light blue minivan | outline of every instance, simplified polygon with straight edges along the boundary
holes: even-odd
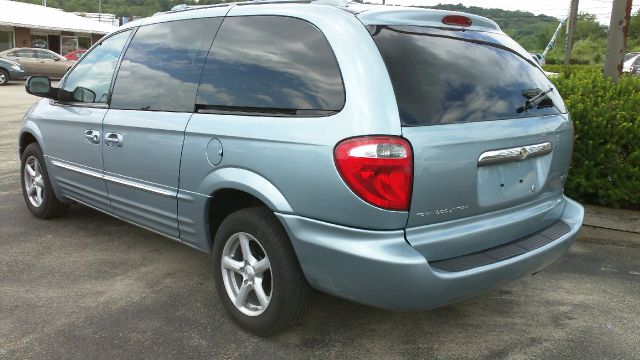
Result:
[[[269,335],[297,321],[306,313],[312,288],[364,304],[400,311],[424,310],[456,302],[544,268],[568,250],[583,220],[583,207],[563,195],[573,149],[573,126],[560,95],[528,53],[489,19],[457,12],[346,3],[342,0],[252,2],[193,7],[184,6],[127,24],[101,40],[70,70],[57,88],[45,77],[31,77],[26,83],[27,92],[44,97],[28,111],[19,135],[25,203],[37,218],[60,216],[71,203],[83,204],[211,254],[217,293],[229,314],[245,329],[259,335]]]

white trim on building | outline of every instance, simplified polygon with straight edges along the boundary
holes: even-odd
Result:
[[[48,33],[52,31],[61,31],[91,33],[104,35],[115,30],[117,27],[101,22],[62,11],[63,10],[38,5],[5,0],[0,0],[0,26],[4,26],[23,27],[33,29],[40,29]]]

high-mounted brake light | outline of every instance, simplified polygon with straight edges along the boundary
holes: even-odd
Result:
[[[472,21],[470,18],[460,15],[447,15],[442,18],[442,23],[446,25],[452,25],[459,26],[468,27],[472,25]]]
[[[389,210],[408,211],[410,202],[413,173],[413,157],[410,145],[404,138],[393,136],[368,136],[344,140],[337,145],[334,151],[334,159],[338,170],[343,179],[352,191],[362,199],[376,206]]]

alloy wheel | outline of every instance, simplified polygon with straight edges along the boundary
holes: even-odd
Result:
[[[36,157],[30,156],[25,163],[24,168],[24,185],[27,196],[31,205],[37,208],[41,206],[44,200],[44,182],[41,165]]]
[[[273,280],[270,261],[263,247],[255,237],[247,233],[239,232],[230,236],[223,249],[221,263],[222,277],[227,294],[236,308],[245,315],[254,317],[263,314],[271,301]]]

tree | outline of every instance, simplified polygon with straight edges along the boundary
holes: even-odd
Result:
[[[640,51],[640,9],[631,17],[628,35],[628,41],[627,48],[630,50],[636,50]]]

